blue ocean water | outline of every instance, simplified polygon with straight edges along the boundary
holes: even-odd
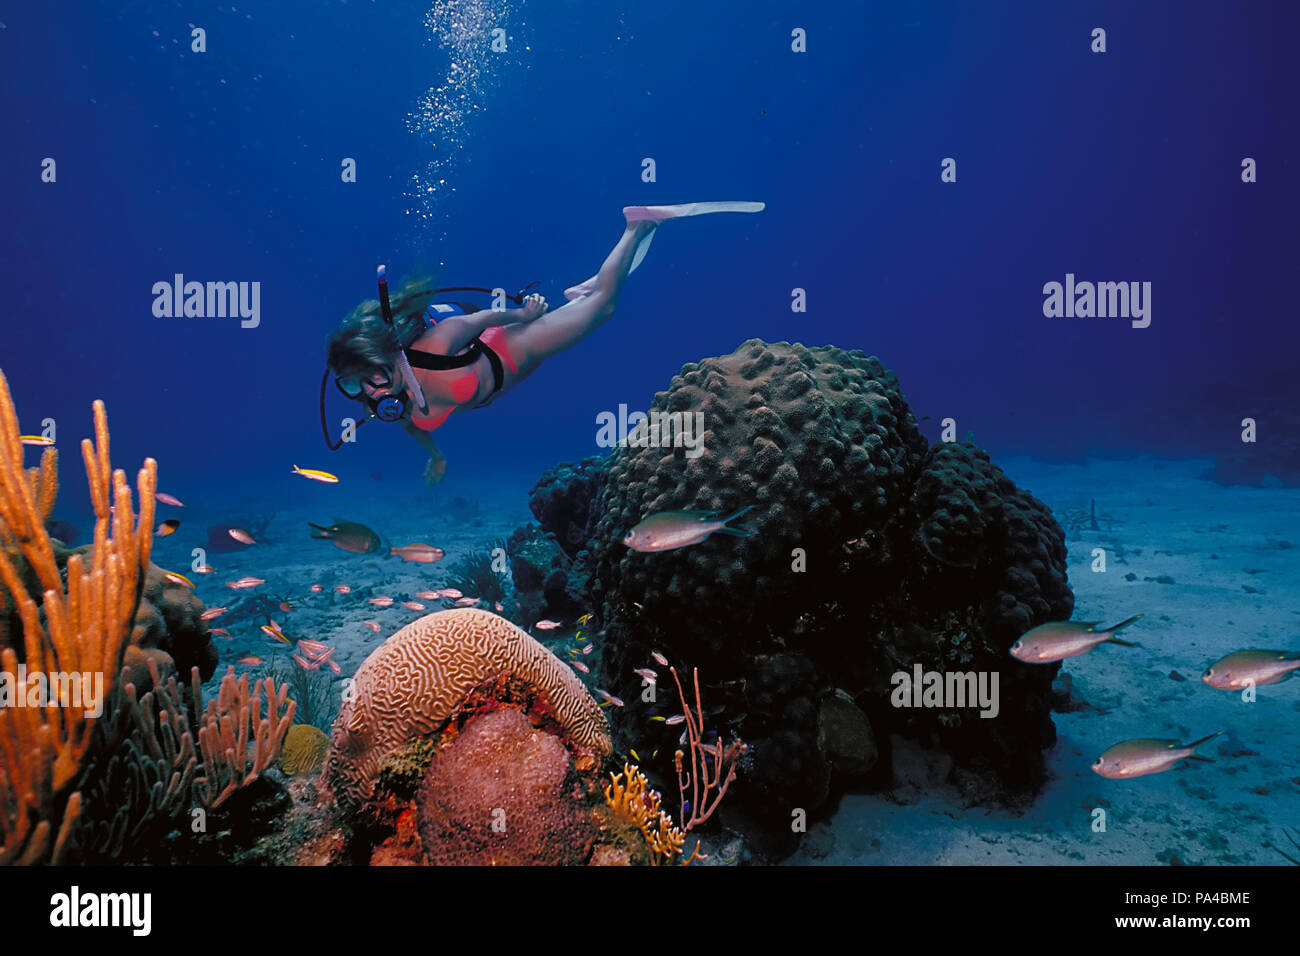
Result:
[[[508,33],[507,52],[443,48],[424,22],[432,3],[50,4],[6,13],[3,165],[5,368],[26,415],[83,423],[90,398],[108,399],[120,461],[155,455],[170,479],[196,485],[254,481],[296,460],[349,475],[422,469],[420,450],[396,430],[330,456],[319,439],[316,406],[325,334],[372,289],[377,262],[398,274],[433,265],[448,283],[518,288],[532,281],[558,306],[563,288],[592,274],[620,233],[622,205],[714,199],[761,199],[764,214],[689,220],[661,230],[650,256],[626,284],[616,319],[485,413],[459,417],[439,435],[455,474],[523,472],[594,452],[594,411],[644,406],[685,362],[728,352],[747,337],[862,348],[896,370],[918,415],[951,416],[990,450],[1067,454],[1126,450],[1198,455],[1232,440],[1244,410],[1215,401],[1226,387],[1286,379],[1299,334],[1290,320],[1297,129],[1276,106],[1279,91],[1293,88],[1293,5],[1196,3],[1096,4],[1085,11],[1044,4],[779,4],[460,2],[461,19],[488,18]],[[1139,331],[1120,319],[1045,319],[1042,286],[1069,273],[1083,280],[1152,282],[1152,325]],[[179,272],[191,280],[261,282],[261,326],[242,330],[234,320],[153,317],[151,287]],[[475,76],[457,91],[462,115],[428,125],[420,104],[458,61]],[[432,199],[411,184],[433,164],[445,183]],[[207,53],[191,53],[191,22],[207,30]],[[1258,183],[1240,182],[1244,156],[1258,160]],[[1090,30],[1107,28],[1107,52],[1090,52]],[[791,314],[793,288],[807,289],[807,313]],[[944,157],[957,160],[957,183],[939,181]],[[791,52],[792,29],[807,30],[807,53]],[[357,182],[340,181],[343,158],[356,158]],[[41,182],[43,158],[57,161],[57,183]],[[641,182],[643,158],[657,162],[657,182]]]
[[[107,401],[117,467],[158,458],[161,489],[193,502],[271,512],[308,508],[367,521],[396,539],[409,505],[421,520],[454,495],[500,502],[502,527],[528,519],[526,491],[547,466],[596,454],[597,414],[646,407],[685,363],[730,352],[748,338],[862,349],[893,369],[931,442],[949,417],[1025,485],[1055,487],[1043,464],[1135,456],[1208,461],[1241,449],[1242,418],[1258,419],[1262,444],[1297,440],[1295,279],[1298,130],[1294,118],[1296,5],[1289,3],[835,3],[461,0],[457,2],[53,3],[6,10],[0,35],[5,146],[0,155],[5,330],[0,359],[27,432],[52,418],[62,431],[65,516],[85,522],[74,440],[90,433],[90,401]],[[386,262],[392,278],[431,268],[444,284],[520,288],[533,281],[556,308],[566,287],[593,275],[623,229],[622,206],[701,200],[762,200],[762,214],[709,216],[663,224],[608,324],[485,410],[455,416],[435,437],[450,463],[443,489],[423,488],[424,453],[395,426],[368,423],[357,443],[331,453],[321,441],[318,402],[326,336],[357,302],[374,296],[375,265]],[[154,315],[155,283],[185,280],[260,283],[260,323]],[[1044,285],[1078,281],[1151,283],[1149,327],[1118,318],[1044,316]],[[338,474],[337,489],[290,475],[293,464]],[[1203,516],[1223,490],[1210,486],[1182,503]],[[179,568],[192,541],[179,535],[159,551]],[[331,385],[327,392],[332,428],[348,409]],[[1087,502],[1083,487],[1063,487],[1053,505]],[[1280,491],[1269,507],[1293,514],[1295,500]],[[1092,51],[1094,28],[1106,29],[1106,52]],[[807,311],[791,311],[794,289],[805,290]],[[1258,181],[1242,182],[1244,159],[1254,160]],[[956,160],[956,182],[941,180],[946,158]],[[806,53],[792,50],[793,30],[806,33]],[[356,182],[340,176],[346,159],[356,160]],[[44,160],[55,160],[56,181],[42,181]]]

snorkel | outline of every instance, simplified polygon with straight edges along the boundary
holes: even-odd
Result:
[[[402,384],[410,395],[418,411],[422,414],[427,414],[428,406],[423,392],[403,351],[399,349],[394,365],[396,380]],[[380,399],[374,404],[374,416],[384,421],[398,421],[406,414],[405,403],[398,394],[390,394]],[[392,313],[386,276],[386,266],[382,264],[378,266],[378,290],[383,317],[387,324],[396,331],[395,322]]]

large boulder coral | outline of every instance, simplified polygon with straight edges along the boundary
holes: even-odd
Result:
[[[516,528],[506,544],[516,599],[519,605],[518,619],[530,625],[543,618],[572,619],[582,613],[585,596],[585,579],[574,580],[573,563],[560,546],[554,534],[543,531],[533,523]]]
[[[588,537],[592,505],[598,500],[607,476],[607,462],[605,456],[591,456],[575,466],[567,463],[555,466],[543,474],[530,492],[529,507],[541,526],[554,535],[561,549],[572,559],[584,548]]]
[[[945,747],[962,770],[990,775],[1008,790],[1032,787],[1042,776],[1041,750],[1055,739],[1049,713],[1050,682],[1057,668],[1018,664],[1006,652],[1016,636],[1037,623],[1070,617],[1074,601],[1067,585],[1063,534],[1046,508],[1012,482],[977,447],[954,444],[927,446],[893,372],[860,351],[748,340],[732,354],[686,365],[651,405],[659,413],[704,413],[703,454],[689,458],[684,448],[637,447],[633,442],[610,456],[600,494],[588,507],[587,550],[577,560],[591,569],[590,598],[606,632],[601,683],[630,701],[640,701],[641,682],[632,669],[648,666],[652,648],[701,669],[708,700],[722,706],[721,722],[752,745],[734,801],[787,832],[792,807],[814,811],[831,797],[832,764],[857,777],[871,765],[865,742],[857,761],[828,746],[824,715],[829,697],[852,704],[869,726],[853,718],[858,739],[902,733]],[[904,709],[891,706],[892,676],[920,664],[926,670],[999,673],[1000,714],[982,719],[976,709]],[[627,549],[623,533],[650,514],[677,509],[732,511],[747,507],[748,538],[717,535],[691,547],[649,555]],[[674,752],[677,730],[636,719],[636,745]],[[584,509],[566,498],[562,518],[571,529]],[[655,713],[672,713],[676,701],[654,706]]]
[[[166,572],[150,563],[130,640],[130,645],[144,651],[151,650],[162,651],[169,657],[175,672],[183,675],[189,674],[192,667],[198,667],[201,679],[206,682],[215,672],[220,657],[208,626],[200,617],[206,608],[191,589],[166,577]],[[137,683],[137,690],[148,690],[147,682]]]

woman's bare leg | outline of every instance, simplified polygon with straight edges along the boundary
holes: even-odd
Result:
[[[507,345],[522,374],[527,374],[535,364],[576,344],[614,314],[619,293],[630,270],[638,246],[656,227],[656,223],[649,221],[634,221],[628,223],[623,234],[595,276],[582,285],[590,290],[584,291],[565,305],[527,324],[514,324],[506,327]]]
[[[503,327],[504,343],[517,367],[517,372],[507,373],[504,392],[528,376],[544,360],[576,344],[613,315],[623,282],[645,255],[658,224],[668,219],[721,212],[759,212],[765,207],[763,202],[722,201],[658,206],[628,206],[623,209],[627,225],[623,235],[605,261],[597,275],[564,292],[571,302],[528,323],[511,324]]]

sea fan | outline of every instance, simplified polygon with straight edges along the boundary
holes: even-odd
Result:
[[[328,733],[338,713],[341,703],[340,694],[335,691],[332,674],[323,670],[308,670],[277,657],[266,662],[260,669],[258,680],[271,676],[277,685],[287,684],[289,688],[289,699],[297,703],[293,724],[304,724],[314,726]]]
[[[481,600],[493,603],[502,602],[507,595],[503,579],[507,576],[492,570],[494,552],[505,553],[506,543],[502,540],[496,540],[481,548],[466,555],[448,569],[449,575],[445,584],[460,590],[465,594],[477,597]]]

